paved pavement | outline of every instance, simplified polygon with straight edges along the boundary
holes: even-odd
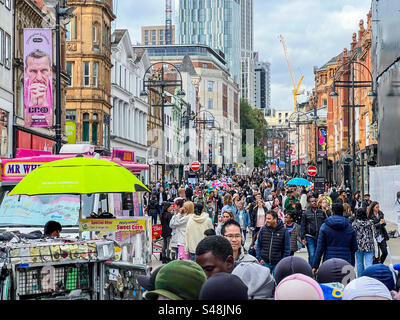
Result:
[[[396,263],[400,263],[400,237],[395,238],[391,238],[388,242],[388,250],[389,254],[385,262],[386,265],[389,265],[391,263],[395,264]],[[162,264],[159,258],[159,254],[152,255],[152,261],[148,265],[154,268],[158,267]],[[307,260],[308,260],[308,255],[306,249],[302,249],[302,250],[295,253],[296,256],[300,256]],[[386,227],[388,231],[396,230],[397,225],[392,223],[388,223]],[[251,238],[248,233],[246,238],[246,242],[245,246],[247,249],[251,242]]]

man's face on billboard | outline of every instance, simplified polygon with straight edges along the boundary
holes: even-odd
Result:
[[[49,78],[51,75],[51,71],[50,62],[48,58],[49,57],[45,57],[37,58],[29,57],[27,60],[27,65],[25,70],[26,74],[29,79],[31,83],[39,83],[43,84],[47,86]]]

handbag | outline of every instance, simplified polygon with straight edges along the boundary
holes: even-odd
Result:
[[[377,260],[378,259],[380,255],[379,252],[379,248],[378,243],[376,238],[376,234],[375,231],[376,233],[375,227],[376,226],[372,225],[373,238],[374,244],[374,256]]]

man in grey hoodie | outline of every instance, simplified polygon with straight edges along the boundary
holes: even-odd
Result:
[[[242,233],[240,225],[237,221],[233,220],[229,220],[223,224],[221,230],[221,235],[225,237],[229,241],[232,246],[233,251],[233,255],[235,266],[243,262],[259,263],[257,258],[247,253],[242,245]]]

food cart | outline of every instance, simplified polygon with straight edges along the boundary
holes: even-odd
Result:
[[[150,269],[146,264],[151,260],[151,218],[141,217],[137,205],[139,201],[130,203],[133,210],[123,210],[123,193],[65,194],[40,194],[32,196],[22,195],[17,196],[5,195],[11,190],[31,171],[48,162],[75,157],[73,153],[57,155],[46,155],[14,159],[2,159],[2,193],[0,211],[0,231],[12,234],[12,240],[0,241],[0,267],[2,271],[0,277],[1,299],[86,299],[90,300],[105,299],[139,299],[142,295],[135,277],[139,274],[149,274]],[[49,220],[57,220],[63,227],[62,239],[37,238],[33,239],[19,238],[21,232],[30,236],[29,232],[43,226]],[[111,158],[107,159],[122,165],[132,173],[148,168],[148,166]],[[92,218],[93,213],[105,213],[111,214],[112,219]],[[89,153],[81,152],[84,157],[94,157]],[[130,194],[137,196],[136,191]]]

